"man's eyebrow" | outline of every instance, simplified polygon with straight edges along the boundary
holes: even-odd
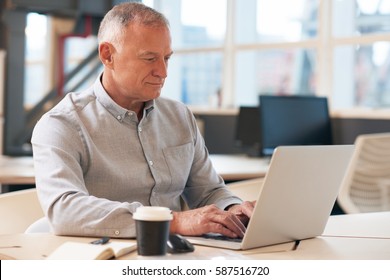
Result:
[[[143,51],[139,53],[139,56],[149,56],[147,55],[159,56],[160,54],[156,52],[148,51]],[[166,55],[163,56],[171,56],[173,53],[173,51],[172,51]]]
[[[141,56],[154,55],[158,55],[158,53],[149,51],[143,51],[138,54]]]

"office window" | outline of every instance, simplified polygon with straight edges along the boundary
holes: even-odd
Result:
[[[295,93],[306,94],[310,93],[314,94],[316,90],[316,50],[312,48],[312,42],[301,45],[301,41],[317,37],[318,26],[318,0],[271,1],[257,0],[236,1],[226,0],[211,1],[181,0],[150,0],[144,2],[164,13],[170,21],[173,40],[174,55],[169,69],[169,75],[162,95],[178,99],[190,105],[233,107],[244,105],[257,105],[258,95],[262,93],[270,94]],[[276,42],[276,47],[263,49],[263,44]],[[284,45],[292,42],[299,45]]]
[[[334,35],[333,47],[333,102],[334,108],[340,109],[359,108],[379,108],[390,107],[390,86],[387,80],[388,73],[390,73],[390,0],[376,1],[361,0],[353,1],[337,1],[333,0],[333,26],[332,30]]]
[[[222,52],[201,52],[203,53],[181,54],[175,54],[169,62],[169,76],[164,87],[164,96],[183,101],[184,103],[198,106],[202,106],[206,105],[210,107],[218,107],[219,97],[221,92]]]
[[[169,65],[169,75],[162,93],[165,96],[180,100],[189,105],[202,106],[217,107],[219,103],[222,86],[223,52],[224,43],[226,36],[226,28],[227,0],[215,0],[211,1],[207,0],[156,0],[154,1],[144,1],[147,5],[151,6],[164,13],[170,22],[172,37],[172,46],[174,50],[174,54]]]
[[[340,93],[334,97],[338,104],[345,104],[345,107],[368,107],[373,108],[390,107],[390,82],[389,78],[390,68],[390,42],[377,42],[367,45],[345,45],[336,47],[334,53],[334,70],[333,77],[335,90]]]
[[[163,94],[175,97],[191,105],[216,106],[207,96],[217,89],[222,96],[221,107],[238,107],[242,105],[257,105],[258,94],[301,93],[328,97],[330,109],[349,109],[359,107],[389,107],[389,87],[383,77],[389,72],[390,16],[390,0],[295,0],[287,1],[247,0],[243,1],[233,0],[203,1],[195,0],[149,0],[144,2],[167,15],[171,25],[175,56],[179,56],[177,64],[172,63],[169,70],[169,76]],[[187,62],[184,58],[209,56],[217,56],[220,64],[215,67],[217,59],[204,64]],[[211,68],[215,78],[210,79],[205,73],[211,73]],[[190,79],[187,73],[190,64],[192,74]],[[208,24],[211,17],[213,24]]]
[[[291,1],[277,0],[270,1],[264,0],[257,0],[257,31],[263,40],[268,42],[267,37],[276,38],[281,41],[295,41],[315,37],[317,34],[317,23],[318,1],[314,0],[289,0]]]
[[[213,47],[222,45],[225,39],[226,25],[226,0],[215,0],[211,1],[207,0],[157,0],[153,1],[143,1],[147,4],[164,13],[165,16],[169,19],[173,35],[172,40],[172,44],[173,48]]]
[[[390,32],[390,0],[359,0],[355,1],[349,0],[343,0],[341,1],[333,1],[333,15],[334,17],[333,32],[336,37],[348,36],[370,34],[386,33]],[[345,24],[339,24],[342,19]]]
[[[27,25],[25,31],[26,37],[25,76],[24,101],[24,105],[26,108],[30,108],[36,104],[44,95],[49,90],[50,82],[48,78],[49,68],[49,58],[46,54],[50,52],[48,41],[48,21],[46,16],[35,13],[29,13],[27,16]]]
[[[235,87],[235,104],[244,105],[250,105],[257,104],[258,100],[258,95],[289,95],[293,94],[306,95],[314,95],[316,91],[316,82],[315,78],[316,66],[316,52],[312,49],[274,49],[258,51],[242,51],[237,54],[235,72],[235,78],[236,82]]]

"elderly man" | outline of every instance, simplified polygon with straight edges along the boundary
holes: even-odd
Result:
[[[89,89],[81,92],[67,94],[61,102],[41,118],[34,129],[32,140],[38,194],[45,213],[55,234],[62,235],[135,237],[135,224],[131,216],[140,205],[168,206],[173,212],[170,232],[185,235],[199,235],[209,232],[220,233],[230,237],[242,237],[245,231],[245,224],[250,217],[254,206],[254,202],[243,202],[227,190],[222,179],[216,174],[192,113],[186,106],[179,102],[160,97],[161,90],[167,77],[168,61],[172,55],[170,30],[168,21],[162,14],[140,3],[122,3],[112,8],[103,19],[98,34],[100,60],[104,66],[103,72]],[[190,210],[182,211],[180,197],[186,202]]]

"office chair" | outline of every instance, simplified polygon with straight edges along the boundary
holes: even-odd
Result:
[[[369,212],[390,211],[390,133],[379,133],[375,134],[368,134],[357,136],[355,143],[355,150],[353,155],[345,177],[337,200],[340,206],[345,213],[356,213]]]
[[[25,233],[46,233],[51,231],[48,219],[46,217],[42,217],[30,224],[28,227],[25,231]]]
[[[29,189],[0,194],[0,234],[9,234],[22,233],[35,221],[40,218],[44,216],[44,214],[37,197],[36,189],[35,188]]]

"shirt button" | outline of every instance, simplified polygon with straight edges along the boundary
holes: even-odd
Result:
[[[115,235],[119,235],[120,233],[119,229],[118,231],[117,229],[114,233]]]
[[[123,118],[119,115],[115,118],[117,118],[117,120],[121,120]]]
[[[142,132],[142,127],[138,127],[138,131],[141,132]]]
[[[152,166],[154,165],[152,164],[154,164],[152,160],[149,160],[149,165]]]

